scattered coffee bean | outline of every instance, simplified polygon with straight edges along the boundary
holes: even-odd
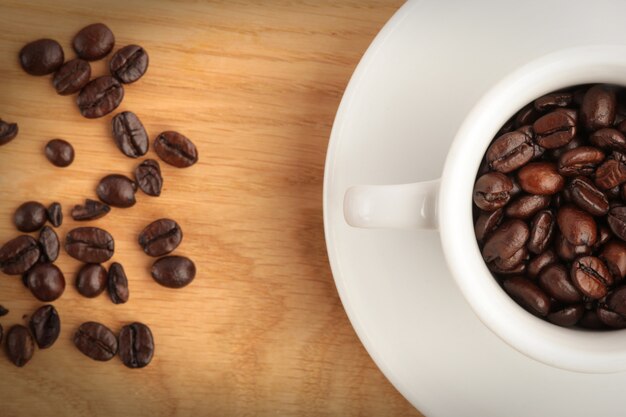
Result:
[[[155,349],[153,337],[151,330],[144,324],[136,322],[122,328],[119,335],[119,354],[124,365],[130,368],[142,368],[146,366],[151,362]]]
[[[101,201],[107,204],[115,207],[124,208],[132,207],[136,203],[135,194],[137,187],[136,183],[123,175],[113,174],[105,177],[101,180],[96,190],[97,194]]]
[[[22,367],[31,360],[34,353],[34,344],[33,339],[27,328],[21,325],[14,325],[8,330],[6,337],[6,348],[7,354],[11,362],[18,367]]]
[[[55,227],[61,227],[63,220],[62,207],[60,203],[54,201],[47,209],[47,217],[49,222]]]
[[[114,239],[108,232],[102,229],[94,227],[82,227],[71,230],[67,235],[65,243],[66,252],[72,257],[86,263],[100,263],[108,261],[114,255]]]
[[[14,139],[17,135],[19,130],[17,123],[9,123],[4,121],[0,118],[0,146],[4,145],[8,143]]]
[[[118,342],[114,333],[108,328],[100,323],[92,322],[86,322],[81,325],[76,332],[73,340],[75,345],[83,354],[92,359],[99,361],[107,361],[111,359],[117,354],[118,348]]]
[[[87,26],[80,30],[74,37],[72,46],[79,57],[88,61],[98,60],[106,56],[113,48],[115,41],[112,31],[105,25],[101,23],[95,23]]]
[[[108,205],[95,200],[86,199],[84,205],[75,205],[71,213],[72,218],[77,221],[82,221],[95,220],[103,217],[110,212],[110,208]]]
[[[77,100],[77,104],[82,115],[87,118],[98,118],[110,113],[116,109],[120,104],[124,96],[124,90],[122,85],[115,79],[109,76],[102,76],[91,81],[83,87],[78,96]]]
[[[585,92],[581,106],[581,118],[583,126],[588,130],[595,130],[608,127],[614,122],[616,111],[616,97],[613,89],[602,85],[595,85]]]
[[[63,274],[57,266],[51,263],[44,263],[33,266],[26,274],[26,280],[28,287],[36,298],[41,301],[48,302],[56,300],[63,294],[65,287],[65,280]]]
[[[111,264],[108,273],[108,291],[111,301],[115,304],[122,304],[127,302],[129,298],[128,280],[124,270],[121,264],[115,262]]]
[[[550,299],[542,290],[529,280],[522,277],[512,277],[503,281],[503,287],[506,292],[524,308],[528,311],[538,316],[545,316],[548,314],[550,307]]]
[[[196,272],[196,268],[193,262],[189,258],[178,256],[167,256],[157,260],[152,266],[151,273],[156,282],[166,287],[173,288],[181,288],[189,284],[195,278]]]
[[[109,67],[111,74],[117,78],[121,82],[126,84],[135,82],[144,75],[148,67],[149,59],[148,55],[144,49],[137,45],[127,45],[116,52],[111,59]]]
[[[156,160],[150,159],[146,159],[135,168],[135,180],[139,188],[146,194],[150,196],[160,196],[163,185],[163,180],[159,164]]]
[[[599,299],[606,296],[609,286],[613,284],[613,279],[608,269],[605,265],[599,258],[591,256],[584,256],[574,261],[571,270],[571,278],[573,283],[582,294],[591,299]]]
[[[518,178],[521,188],[528,193],[540,195],[552,195],[562,190],[565,184],[564,178],[559,174],[555,164],[546,162],[532,162],[521,168],[518,173]]]
[[[46,207],[38,202],[30,201],[25,203],[24,203],[17,208],[14,214],[13,219],[15,225],[18,230],[24,232],[33,232],[39,230],[45,223],[47,219],[47,214]]]
[[[138,241],[144,252],[150,256],[159,257],[168,254],[177,248],[180,244],[183,237],[182,230],[178,224],[173,220],[164,218],[155,221],[146,226],[139,235]]]
[[[60,333],[61,327],[60,318],[56,309],[51,305],[44,305],[37,310],[32,316],[29,323],[30,329],[39,348],[44,349],[51,347],[57,339]]]
[[[493,211],[502,207],[508,203],[511,197],[511,193],[513,188],[513,183],[508,177],[501,173],[497,172],[491,172],[480,177],[476,182],[473,193],[473,200],[477,207],[486,211]]]
[[[54,230],[48,226],[44,226],[41,230],[39,236],[38,242],[40,247],[40,255],[43,262],[54,262],[58,258],[60,245],[59,241],[58,236]]]
[[[112,120],[113,137],[118,148],[128,157],[135,158],[145,155],[148,151],[149,139],[145,129],[138,117],[133,113],[129,111],[125,111],[116,115]]]
[[[40,256],[40,250],[37,241],[30,236],[26,235],[21,235],[5,243],[0,250],[0,268],[5,274],[12,275],[20,275],[27,271],[36,263]]]
[[[59,139],[53,139],[46,144],[45,150],[45,154],[48,160],[54,165],[58,167],[65,167],[69,166],[73,162],[75,155],[74,150],[71,144],[65,140]]]
[[[40,39],[29,43],[20,50],[19,57],[21,66],[28,74],[38,76],[50,74],[56,71],[64,63],[64,53],[60,44],[52,39]]]
[[[91,75],[91,65],[86,61],[78,58],[66,62],[55,74],[53,80],[53,85],[58,94],[63,95],[70,95],[78,92],[89,82]]]
[[[154,149],[158,156],[165,162],[173,166],[180,168],[188,167],[195,164],[198,160],[198,152],[192,141],[180,133],[172,131],[166,131],[157,136],[154,143]]]
[[[78,271],[75,283],[78,292],[85,297],[92,298],[97,296],[105,290],[107,286],[107,270],[100,264],[90,264],[86,264]]]

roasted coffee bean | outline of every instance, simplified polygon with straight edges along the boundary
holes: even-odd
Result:
[[[52,39],[40,39],[29,43],[20,50],[19,57],[21,66],[28,74],[38,76],[50,74],[56,71],[64,63],[64,53],[60,44]]]
[[[45,154],[48,160],[54,165],[58,167],[65,167],[69,166],[73,162],[75,155],[74,150],[71,144],[65,140],[59,139],[53,139],[46,144],[45,150]]]
[[[486,159],[489,165],[493,170],[505,173],[511,172],[519,168],[529,162],[534,156],[535,151],[530,137],[518,131],[514,131],[503,135],[496,139],[489,147],[486,154]]]
[[[159,257],[167,254],[171,252],[179,246],[183,237],[182,230],[178,224],[173,220],[164,218],[155,221],[146,226],[139,235],[138,241],[144,252],[150,256]]]
[[[137,45],[129,45],[122,48],[115,53],[112,58],[109,66],[111,74],[117,78],[121,83],[132,83],[136,81],[144,75],[148,67],[149,61],[148,55],[144,49]]]
[[[83,265],[77,274],[75,284],[78,292],[85,297],[94,298],[103,292],[107,287],[108,278],[106,269],[100,264],[91,263]]]
[[[550,309],[550,299],[542,290],[528,279],[521,277],[514,277],[505,279],[502,285],[505,291],[519,304],[528,311],[538,316],[546,316]]]
[[[152,159],[147,159],[137,166],[135,170],[135,179],[138,186],[145,194],[152,196],[159,196],[163,186],[163,179],[161,173],[160,167],[157,161]]]
[[[547,320],[554,324],[565,327],[570,327],[575,325],[582,317],[584,313],[584,309],[582,305],[578,304],[577,305],[567,306],[556,310],[552,312],[547,315]]]
[[[610,310],[605,306],[598,306],[596,312],[599,320],[609,327],[616,329],[626,328],[626,317],[621,316],[621,315]]]
[[[611,273],[616,280],[620,280],[626,277],[626,243],[620,241],[614,240],[604,245],[599,255],[599,256],[606,264]]]
[[[194,280],[196,273],[196,268],[193,262],[189,258],[178,256],[167,256],[156,260],[151,269],[151,274],[156,282],[166,287],[173,288],[181,288],[186,286]]]
[[[118,148],[128,157],[135,158],[145,155],[148,151],[149,139],[145,129],[138,117],[133,113],[129,111],[125,111],[116,115],[112,120],[112,129],[115,142]]]
[[[109,76],[102,76],[91,81],[81,90],[77,98],[77,104],[82,115],[87,118],[98,118],[110,113],[119,106],[124,96],[124,90],[122,85],[115,79]]]
[[[9,312],[9,310],[4,307],[5,306],[0,305],[0,317],[2,317],[8,314]]]
[[[626,241],[626,206],[617,206],[610,209],[607,218],[609,226],[612,232],[621,240]]]
[[[151,362],[155,349],[153,336],[149,327],[141,323],[136,322],[125,326],[120,330],[119,339],[119,355],[124,365],[130,368],[142,368],[146,366]]]
[[[529,261],[528,266],[527,273],[528,277],[532,278],[536,278],[546,267],[557,262],[558,259],[554,251],[549,249]]]
[[[567,107],[572,103],[573,99],[573,93],[569,92],[556,92],[545,95],[539,98],[534,101],[534,106],[538,111],[542,112],[552,110],[558,107]]]
[[[101,201],[114,207],[125,208],[131,207],[136,203],[135,194],[137,187],[133,181],[123,175],[113,174],[105,177],[101,180],[96,190],[97,194]]]
[[[180,133],[172,131],[166,131],[157,136],[154,143],[154,149],[158,156],[165,162],[173,166],[180,168],[188,167],[195,164],[198,160],[198,152],[192,141]]]
[[[609,202],[607,196],[601,191],[595,187],[592,181],[585,177],[580,176],[573,179],[568,187],[571,197],[571,201],[579,207],[594,216],[599,216],[606,215],[609,209]]]
[[[514,120],[514,126],[516,129],[523,126],[528,125],[532,125],[537,118],[541,116],[541,113],[534,108],[534,103],[530,103],[523,108],[515,115]]]
[[[550,149],[558,148],[564,146],[572,140],[576,133],[576,119],[564,111],[556,110],[537,119],[533,124],[533,129],[535,133],[535,139],[538,144],[544,148]]]
[[[73,48],[79,57],[88,61],[98,60],[106,56],[113,48],[115,41],[112,31],[105,25],[101,23],[95,23],[87,26],[80,30],[75,36],[72,44]]]
[[[14,325],[8,330],[6,337],[6,348],[7,354],[11,362],[18,367],[22,367],[31,360],[34,353],[34,344],[33,339],[27,328],[21,325]]]
[[[559,159],[558,166],[558,171],[561,175],[566,176],[591,175],[599,164],[604,160],[605,154],[600,150],[596,148],[585,146],[581,146],[565,152]]]
[[[110,265],[108,276],[108,291],[111,301],[115,304],[122,304],[127,302],[129,298],[128,280],[124,270],[121,264],[115,262]]]
[[[576,288],[585,296],[592,299],[599,299],[607,295],[608,287],[613,284],[613,279],[607,267],[599,258],[591,256],[585,256],[577,259],[573,262],[570,273],[571,279]]]
[[[107,361],[111,359],[117,354],[118,348],[118,342],[114,333],[108,328],[100,323],[92,322],[86,322],[81,325],[75,333],[73,341],[77,348],[85,355],[97,361]]]
[[[517,220],[510,220],[503,223],[498,229],[497,228],[487,240],[483,249],[483,257],[487,263],[499,259],[505,260],[510,258],[527,244],[529,236],[529,230],[527,225],[523,221]]]
[[[608,190],[626,182],[626,165],[614,159],[609,159],[597,168],[595,175],[595,184],[600,188],[604,190]]]
[[[103,217],[109,213],[111,209],[108,205],[95,200],[86,199],[84,205],[75,205],[71,213],[72,218],[77,221],[82,221],[95,220]]]
[[[62,225],[63,217],[61,204],[57,202],[53,202],[47,209],[47,217],[49,222],[55,227],[59,227]]]
[[[525,264],[528,259],[528,253],[527,248],[523,247],[514,254],[514,255],[507,259],[498,258],[491,262],[490,265],[491,268],[501,271],[506,271],[517,270],[517,267],[523,263]]]
[[[542,210],[534,218],[531,223],[529,238],[527,246],[530,251],[535,254],[540,254],[544,252],[550,243],[554,233],[555,217],[552,211],[548,210]]]
[[[597,239],[597,227],[594,219],[590,214],[575,207],[567,205],[560,208],[557,213],[557,220],[559,228],[562,234],[567,240],[571,244],[575,246],[583,245],[590,246],[594,245]]]
[[[38,202],[30,201],[25,203],[24,203],[17,208],[14,214],[13,219],[15,225],[18,230],[24,232],[33,232],[39,230],[45,223],[47,219],[47,214],[46,207]]]
[[[565,184],[564,178],[558,173],[556,164],[545,162],[532,162],[521,168],[518,173],[518,180],[520,185],[523,190],[530,194],[547,195],[552,195],[562,190]]]
[[[473,193],[473,200],[477,207],[486,211],[493,211],[502,207],[508,203],[511,197],[511,191],[513,187],[512,181],[502,173],[495,172],[491,172],[480,177],[475,183]]]
[[[595,85],[585,92],[581,106],[581,120],[584,127],[588,130],[597,130],[603,128],[610,127],[614,121],[616,113],[616,98],[614,90],[602,85]]]
[[[506,216],[511,218],[526,219],[531,217],[541,210],[547,208],[551,201],[551,197],[547,195],[523,195],[509,203],[505,208],[505,212]]]
[[[618,130],[611,128],[603,128],[592,133],[589,138],[590,142],[595,145],[601,148],[609,150],[613,150],[622,152],[626,152],[626,137]]]
[[[494,261],[487,264],[490,271],[498,276],[505,277],[516,276],[520,276],[525,274],[527,270],[527,266],[525,262],[523,262],[511,269],[501,269],[497,267],[496,263],[500,263],[495,261]]]
[[[612,311],[616,312],[622,316],[626,317],[626,286],[621,286],[613,291],[607,298],[606,303],[608,308]]]
[[[578,147],[587,145],[585,141],[581,137],[577,135],[570,142],[564,146],[558,148],[552,149],[546,152],[546,159],[552,159],[557,161],[567,152]]]
[[[609,227],[601,223],[598,227],[598,239],[595,245],[594,244],[594,248],[596,251],[599,247],[600,248],[610,240],[613,238],[613,234]]]
[[[562,259],[566,261],[572,261],[579,256],[588,255],[592,254],[592,247],[585,245],[572,245],[561,233],[557,233],[555,240],[555,249],[558,256]]]
[[[94,227],[82,227],[71,230],[67,235],[65,243],[65,248],[68,254],[72,257],[86,263],[100,263],[108,261],[114,255],[114,239],[109,233],[102,229]]]
[[[27,271],[36,263],[40,256],[40,250],[37,241],[30,236],[26,235],[21,235],[5,243],[0,249],[0,268],[5,274],[12,275],[20,275]]]
[[[91,65],[86,61],[78,58],[68,61],[62,65],[55,74],[53,80],[53,85],[58,94],[63,95],[70,95],[78,92],[89,82],[91,75]]]
[[[571,282],[569,276],[567,269],[561,264],[556,263],[547,267],[540,273],[538,282],[540,286],[548,295],[561,302],[569,304],[580,302],[582,301],[582,295]]]
[[[60,333],[61,327],[60,318],[56,309],[51,305],[44,305],[37,310],[32,316],[29,323],[30,329],[39,348],[43,349],[51,347],[57,339]]]
[[[476,221],[475,226],[475,234],[477,239],[479,243],[481,243],[493,232],[500,223],[503,217],[503,209],[499,209],[492,212],[482,212]]]
[[[25,277],[28,287],[36,298],[41,301],[47,302],[56,300],[63,294],[65,287],[65,279],[63,274],[57,266],[51,263],[42,263],[34,266],[26,273]]]
[[[40,256],[44,262],[54,262],[58,258],[60,246],[58,236],[54,230],[48,226],[44,226],[41,230],[39,236],[38,241],[40,248]]]
[[[4,145],[8,143],[14,139],[17,135],[19,130],[17,123],[9,123],[4,121],[0,118],[0,146]]]
[[[581,319],[577,323],[580,327],[593,330],[599,330],[606,329],[606,325],[598,318],[596,311],[585,311]]]
[[[516,196],[522,192],[522,190],[515,176],[512,175],[508,176],[508,177],[513,185],[513,186],[510,192],[511,198],[515,197]]]

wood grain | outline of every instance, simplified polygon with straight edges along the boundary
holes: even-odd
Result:
[[[92,299],[80,298],[72,284],[80,264],[63,253],[58,262],[69,284],[62,298],[54,302],[62,318],[63,329],[59,341],[49,350],[37,351],[31,363],[19,370],[0,355],[0,415],[5,416],[358,416],[419,416],[387,381],[364,350],[347,319],[335,289],[326,256],[322,216],[322,184],[325,153],[335,112],[353,70],[376,33],[401,4],[400,0],[340,1],[265,1],[165,2],[132,0],[33,2],[3,0],[0,5],[3,27],[0,33],[0,118],[20,123],[20,137],[0,149],[0,238],[2,242],[17,235],[10,219],[16,207],[23,201],[62,202],[66,218],[59,235],[78,225],[69,218],[69,209],[87,197],[94,198],[97,181],[109,172],[130,175],[137,161],[124,157],[115,147],[109,133],[111,115],[95,121],[80,117],[73,98],[56,96],[49,77],[31,77],[21,70],[16,59],[19,50],[26,42],[45,36],[60,41],[68,58],[74,55],[70,47],[73,34],[86,24],[102,21],[112,28],[119,46],[137,42],[150,53],[150,67],[144,78],[128,87],[120,109],[137,112],[152,137],[164,130],[178,130],[194,140],[199,150],[200,162],[188,170],[162,165],[166,185],[160,199],[138,194],[138,204],[130,209],[114,209],[107,217],[90,223],[108,229],[116,238],[115,260],[123,264],[129,277],[131,295],[128,304],[114,306],[105,295]],[[70,340],[79,323],[89,320],[100,321],[116,331],[131,320],[147,323],[153,330],[157,348],[153,363],[143,370],[127,370],[117,358],[105,364],[82,357]],[[138,233],[149,221],[166,216],[177,219],[184,231],[183,243],[175,252],[193,258],[200,273],[188,288],[173,290],[158,286],[148,274],[152,260],[142,253],[135,240]],[[16,277],[0,276],[0,302],[11,310],[0,322],[5,328],[21,322],[40,305]],[[76,161],[67,169],[54,168],[43,156],[44,143],[56,136],[70,141],[76,149]],[[93,64],[95,75],[106,73],[105,61]]]

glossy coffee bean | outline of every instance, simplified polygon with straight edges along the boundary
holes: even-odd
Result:
[[[599,164],[604,160],[605,154],[597,148],[585,146],[581,146],[566,152],[560,156],[558,163],[558,172],[564,176],[568,176],[591,175]]]
[[[165,162],[175,167],[182,168],[188,167],[195,164],[198,160],[198,151],[192,141],[180,133],[172,131],[166,131],[157,136],[154,143],[154,149],[158,156]]]
[[[622,316],[626,317],[626,286],[620,286],[613,291],[607,298],[606,302],[607,306],[610,310],[619,314]]]
[[[556,221],[553,212],[549,210],[542,210],[533,219],[531,223],[529,237],[527,245],[529,251],[535,254],[540,254],[545,251],[553,238]]]
[[[61,328],[61,324],[59,315],[56,309],[51,305],[45,305],[36,310],[29,322],[29,326],[35,341],[40,349],[45,349],[51,347],[58,338]]]
[[[584,313],[584,309],[582,305],[578,304],[577,305],[567,306],[561,308],[552,312],[547,315],[547,320],[554,324],[565,327],[570,327],[576,325],[582,317]]]
[[[583,245],[590,246],[594,245],[597,239],[597,227],[594,219],[590,214],[575,207],[569,205],[560,207],[557,213],[557,222],[561,233],[569,243],[575,246]]]
[[[534,278],[538,277],[541,272],[548,266],[557,262],[558,260],[556,253],[553,250],[549,249],[533,258],[529,261],[527,270],[527,274],[529,278]]]
[[[107,261],[114,255],[114,239],[108,232],[102,229],[94,227],[83,227],[72,229],[67,235],[65,243],[66,252],[72,257],[86,263],[102,263]]]
[[[523,195],[510,202],[505,208],[505,213],[508,218],[529,219],[538,212],[548,207],[551,201],[551,196],[545,195]]]
[[[494,262],[486,263],[490,271],[500,277],[522,276],[526,274],[527,270],[527,266],[526,262],[522,262],[513,268],[507,269],[501,269],[496,265],[501,262],[496,261],[492,261]]]
[[[603,330],[608,327],[599,319],[595,310],[588,310],[583,313],[583,315],[576,325],[580,326],[580,327],[592,330]]]
[[[502,207],[508,203],[511,197],[511,191],[513,188],[513,183],[508,177],[501,173],[495,172],[491,172],[480,177],[475,183],[473,193],[473,200],[477,207],[486,211],[493,211]]]
[[[622,152],[626,152],[626,138],[623,133],[616,129],[612,128],[603,128],[592,133],[589,137],[590,142],[595,145],[603,149],[609,150],[613,150]]]
[[[518,180],[520,185],[523,190],[530,194],[545,195],[552,195],[562,190],[565,184],[564,178],[558,173],[556,164],[545,162],[532,162],[521,168],[518,173]]]
[[[155,221],[146,226],[139,235],[138,241],[144,252],[150,256],[157,257],[163,256],[175,250],[180,244],[183,237],[182,230],[178,224],[173,220],[164,218]]]
[[[540,117],[541,113],[534,107],[534,103],[530,103],[523,108],[519,111],[517,113],[514,118],[514,128],[518,128],[527,125],[532,125],[536,119]]]
[[[80,30],[74,37],[72,45],[74,50],[79,57],[88,61],[98,60],[106,56],[113,48],[115,41],[112,31],[105,25],[101,23],[95,23],[87,26]]]
[[[626,241],[626,206],[617,206],[610,209],[607,218],[608,224],[611,230],[617,237],[623,241]]]
[[[525,264],[528,259],[528,253],[527,248],[523,247],[510,257],[506,259],[501,258],[497,258],[489,264],[492,269],[503,271],[509,271],[516,270],[521,264]]]
[[[505,260],[510,258],[527,244],[529,236],[529,228],[523,221],[517,220],[508,220],[499,227],[492,234],[487,240],[483,249],[483,257],[487,263],[499,259]]]
[[[45,223],[47,219],[47,214],[46,207],[41,204],[40,202],[30,201],[20,205],[16,210],[13,217],[13,222],[18,230],[24,232],[33,232],[39,230]]]
[[[108,205],[121,208],[126,208],[131,207],[136,204],[135,194],[137,187],[133,181],[123,175],[113,174],[102,178],[96,190],[99,199]]]
[[[598,239],[595,245],[594,246],[594,250],[601,248],[614,237],[613,233],[612,232],[608,226],[604,224],[600,224],[598,227]]]
[[[602,191],[595,187],[592,181],[585,177],[580,176],[573,179],[570,183],[568,187],[571,197],[572,202],[585,211],[594,216],[602,216],[607,214],[609,209],[609,203],[608,198]]]
[[[54,201],[47,209],[47,218],[50,223],[55,227],[59,227],[62,225],[63,219],[62,207],[60,203]]]
[[[8,330],[6,337],[6,350],[9,360],[18,367],[22,367],[28,363],[32,359],[35,349],[33,339],[27,328],[21,325],[14,325]]]
[[[585,92],[581,106],[580,116],[582,124],[587,130],[596,130],[609,127],[613,124],[616,113],[616,98],[614,90],[602,85],[595,85]]]
[[[616,329],[626,328],[626,317],[624,317],[619,314],[612,311],[605,306],[599,305],[596,311],[599,320],[609,327]]]
[[[576,288],[585,296],[591,299],[599,299],[607,295],[608,287],[613,284],[613,279],[607,267],[599,258],[591,256],[585,256],[577,259],[573,262],[570,273],[571,280]]]
[[[137,45],[127,45],[116,52],[111,59],[109,67],[111,74],[123,83],[133,83],[142,77],[148,69],[149,59],[147,52],[141,47]]]
[[[42,263],[34,266],[26,273],[25,277],[28,287],[36,298],[41,301],[48,302],[58,299],[63,293],[65,289],[65,279],[63,274],[57,266],[51,263]]]
[[[18,123],[9,123],[0,119],[0,146],[4,145],[12,141],[17,135],[19,131]]]
[[[549,149],[558,148],[564,146],[572,140],[576,133],[576,119],[566,112],[556,110],[537,119],[533,124],[533,129],[535,133],[535,139],[537,143],[544,148]]]
[[[550,296],[560,302],[568,304],[576,303],[582,301],[582,295],[571,282],[568,271],[564,265],[556,263],[547,267],[540,273],[538,282],[541,288]]]
[[[576,258],[580,256],[589,255],[592,253],[592,247],[585,245],[572,245],[561,233],[557,233],[555,239],[555,250],[559,258],[565,261],[572,261]]]
[[[54,262],[58,257],[60,248],[60,244],[58,236],[54,230],[48,226],[44,226],[41,230],[39,236],[38,241],[40,249],[40,255],[43,262]]]
[[[53,139],[46,144],[45,149],[45,154],[47,159],[54,165],[58,167],[66,167],[70,165],[74,161],[75,153],[72,145],[68,142],[62,139]]]
[[[72,218],[76,221],[86,221],[95,220],[103,217],[109,213],[111,209],[109,205],[100,202],[95,200],[86,199],[84,205],[75,205],[72,210],[71,213]]]
[[[481,212],[475,224],[475,234],[478,241],[480,243],[494,231],[500,223],[503,217],[503,209],[499,209],[492,212]]]
[[[154,354],[155,347],[152,333],[147,325],[136,322],[125,326],[120,330],[119,339],[119,355],[124,365],[130,368],[142,368],[148,365],[151,361]]]
[[[573,99],[573,92],[554,92],[546,95],[539,98],[534,101],[534,106],[538,111],[543,112],[552,110],[558,107],[568,107],[572,103]]]
[[[111,300],[114,304],[122,304],[127,302],[129,298],[128,280],[124,270],[121,264],[115,262],[111,264],[108,273],[108,293]]]
[[[93,298],[101,294],[107,287],[108,277],[106,269],[100,264],[94,264],[92,263],[83,265],[77,274],[75,284],[77,291],[86,298]]]
[[[26,235],[21,235],[5,243],[0,249],[0,268],[5,274],[12,275],[20,275],[29,270],[37,262],[40,257],[40,250],[37,241],[30,236]]]
[[[113,136],[116,144],[122,153],[129,157],[134,158],[145,155],[148,151],[149,139],[146,131],[143,125],[137,116],[133,113],[129,111],[125,111],[116,115],[112,120],[112,126]]]
[[[53,85],[58,94],[63,95],[70,95],[78,92],[89,82],[91,75],[91,65],[86,61],[78,58],[69,61],[62,65],[55,74],[53,80]]]
[[[618,186],[625,182],[626,182],[626,165],[614,159],[609,159],[598,167],[595,173],[595,183],[601,190],[608,190]]]
[[[52,39],[40,39],[29,43],[20,50],[19,57],[20,63],[22,67],[28,74],[38,76],[50,74],[56,71],[64,63],[64,53],[60,44]]]
[[[489,147],[486,154],[486,159],[491,169],[504,173],[509,173],[521,167],[527,163],[533,158],[535,151],[530,137],[518,131],[514,131],[505,134],[496,139]]]
[[[103,76],[92,80],[82,88],[77,98],[77,104],[82,115],[87,118],[98,118],[110,113],[116,109],[122,101],[124,96],[124,90],[122,85],[115,79],[109,76]]]
[[[546,293],[528,279],[521,277],[513,277],[505,279],[502,285],[505,291],[519,304],[528,311],[538,316],[545,316],[549,313],[550,307],[550,300]]]
[[[159,163],[155,160],[151,159],[147,159],[139,164],[134,171],[135,175],[135,180],[139,188],[146,194],[150,196],[160,196],[163,185],[163,180]]]
[[[173,288],[181,288],[186,286],[192,282],[196,274],[196,268],[193,262],[189,258],[178,256],[167,256],[157,260],[153,265],[151,269],[151,274],[156,282],[166,287]]]
[[[626,243],[618,240],[613,240],[603,246],[599,256],[606,264],[613,277],[618,280],[623,279],[626,275]]]
[[[83,354],[92,359],[99,361],[107,361],[113,358],[118,353],[118,341],[114,333],[108,327],[96,322],[86,322],[81,325],[76,332],[73,339],[75,345]]]
[[[546,159],[550,159],[558,161],[565,153],[569,151],[578,147],[587,145],[586,141],[581,138],[582,137],[577,135],[569,142],[565,145],[561,147],[550,150],[546,152]]]

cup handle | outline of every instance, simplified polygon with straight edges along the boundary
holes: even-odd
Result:
[[[355,186],[351,187],[346,191],[344,199],[344,216],[347,223],[353,227],[366,228],[411,229],[438,229],[437,208],[440,179],[436,180],[409,184],[389,185],[375,185]]]

